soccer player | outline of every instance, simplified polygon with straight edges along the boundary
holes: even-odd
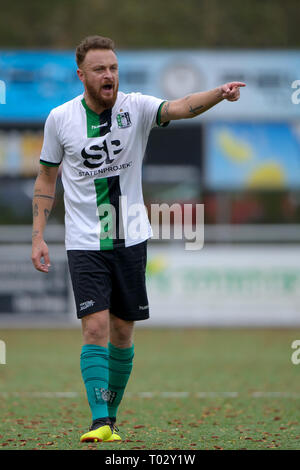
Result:
[[[132,369],[134,353],[133,333],[134,322],[149,318],[149,311],[145,280],[147,239],[151,238],[152,233],[143,202],[141,179],[141,167],[149,133],[154,126],[165,126],[172,120],[192,118],[206,111],[223,100],[236,101],[240,96],[239,88],[246,85],[240,82],[227,83],[209,91],[196,93],[173,101],[167,101],[138,93],[125,94],[118,90],[118,63],[113,40],[99,36],[89,36],[80,43],[76,50],[77,73],[84,86],[84,93],[52,110],[45,123],[43,148],[41,152],[39,173],[34,188],[33,207],[32,261],[36,269],[47,274],[50,266],[49,250],[43,236],[47,220],[53,204],[58,168],[62,163],[62,181],[64,189],[65,215],[65,243],[78,316],[82,323],[83,343],[80,359],[81,371],[92,416],[91,429],[81,437],[81,441],[112,441],[121,440],[115,425],[117,412]],[[138,204],[141,208],[139,216],[139,230],[128,230],[133,218],[131,208]]]

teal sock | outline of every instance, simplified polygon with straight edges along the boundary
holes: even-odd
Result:
[[[108,417],[108,409],[107,405],[108,395],[108,380],[109,376],[108,365],[108,349],[102,346],[86,344],[88,345],[83,345],[80,358],[80,364],[82,376],[86,389],[87,396],[92,415],[93,420],[100,418]]]
[[[109,358],[109,383],[110,397],[108,403],[108,412],[110,418],[116,419],[116,414],[124,393],[133,365],[132,361],[134,356],[134,344],[129,348],[118,348],[110,343],[108,344]]]

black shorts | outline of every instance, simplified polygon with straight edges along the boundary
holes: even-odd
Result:
[[[149,318],[149,310],[145,279],[145,275],[147,256],[147,241],[133,246],[116,248],[112,250],[99,251],[93,250],[67,250],[69,267],[73,288],[78,318],[100,311],[108,309],[113,314],[122,319],[130,321],[143,320]]]

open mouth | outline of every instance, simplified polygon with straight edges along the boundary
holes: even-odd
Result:
[[[102,89],[107,90],[112,90],[113,89],[113,85],[111,84],[107,84],[103,86]]]

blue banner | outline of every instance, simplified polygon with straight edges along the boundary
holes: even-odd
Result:
[[[241,90],[242,99],[235,103],[222,102],[208,112],[188,122],[196,123],[219,119],[256,119],[271,120],[300,119],[300,51],[230,51],[187,50],[177,51],[172,50],[121,51],[118,54],[120,74],[120,89],[126,93],[136,91],[166,99],[176,99],[191,93],[211,89],[229,81],[244,81],[248,86]],[[83,91],[83,87],[76,73],[75,51],[17,51],[0,51],[0,122],[43,122],[52,108],[72,99]]]

